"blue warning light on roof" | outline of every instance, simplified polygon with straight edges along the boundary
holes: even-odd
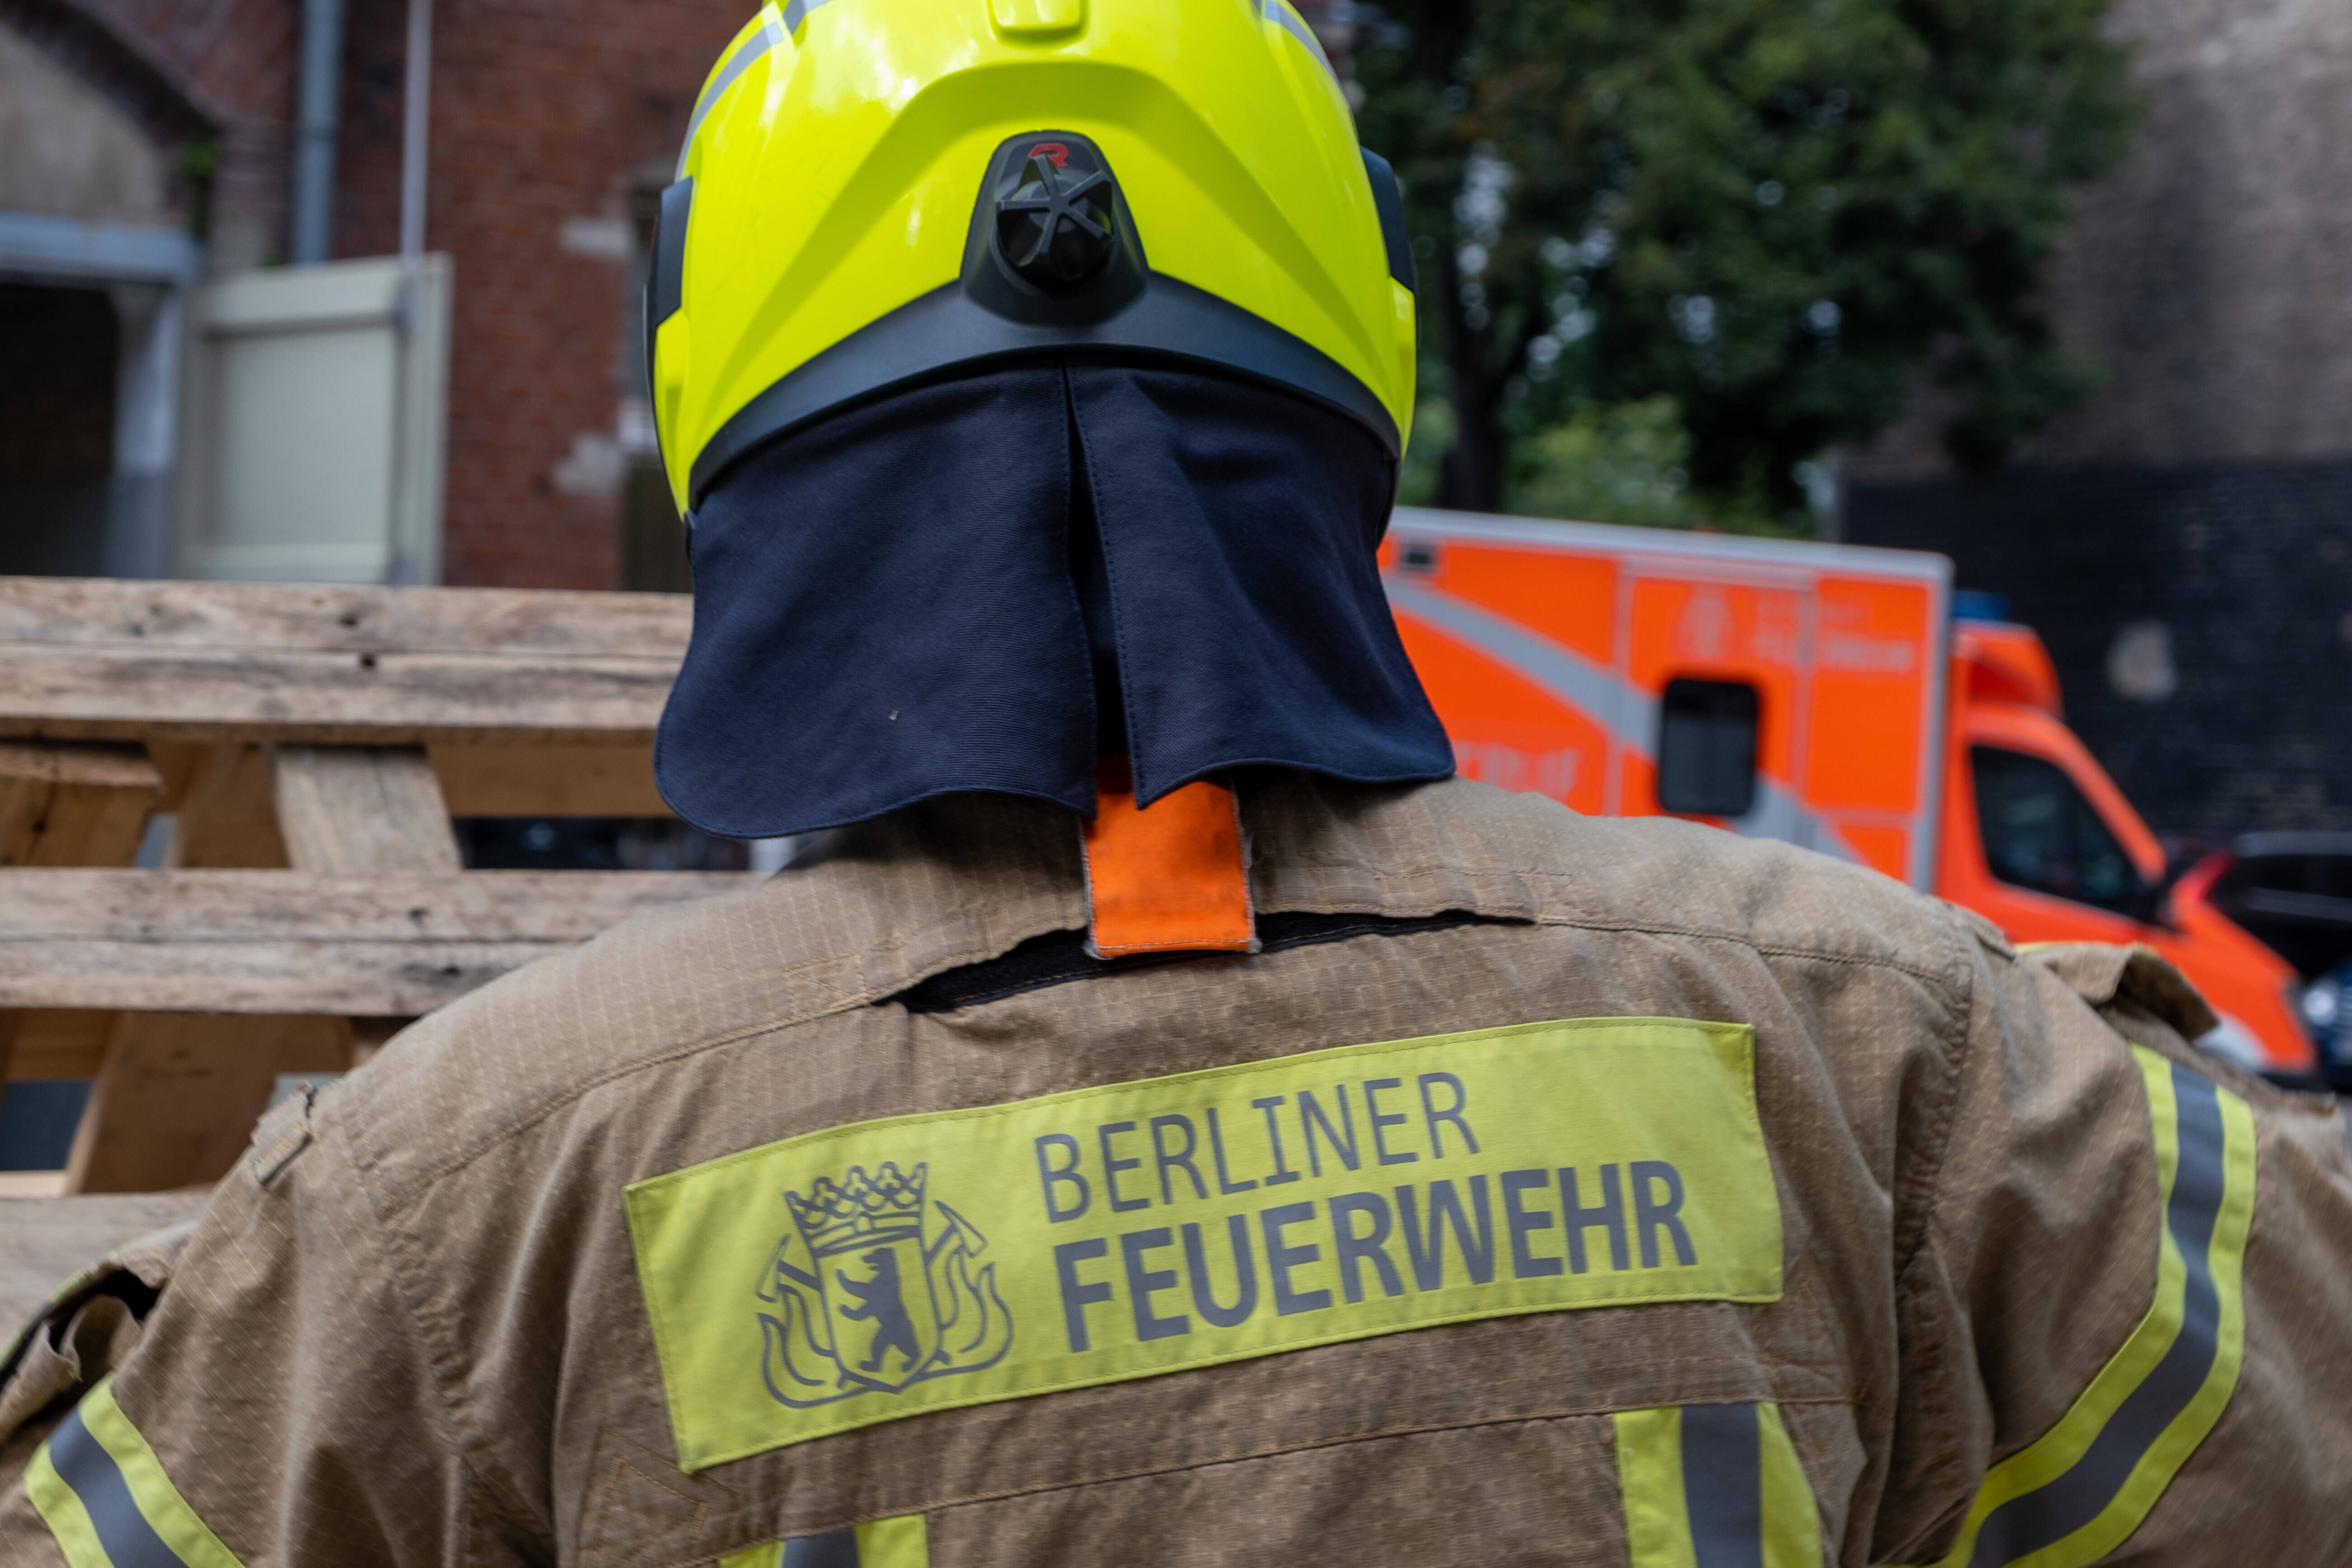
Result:
[[[1955,621],[2009,622],[2013,619],[2008,596],[2004,594],[1991,591],[1963,589],[1954,591],[1951,596],[1951,616]]]

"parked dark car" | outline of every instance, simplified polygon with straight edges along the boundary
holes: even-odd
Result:
[[[2352,832],[2271,832],[2242,835],[2230,848],[2232,863],[2212,884],[2206,898],[2233,921],[2273,948],[2308,981],[2328,973],[2352,959]]]
[[[2229,864],[2204,887],[2203,899],[2232,921],[2270,946],[2296,969],[2304,981],[2296,998],[2297,1009],[2319,1053],[2321,1076],[2340,1089],[2352,1090],[2352,832],[2270,832],[2243,835],[2222,855]]]
[[[2302,994],[2299,1007],[2321,1058],[2320,1076],[2340,1090],[2352,1090],[2352,961],[2307,983]]]

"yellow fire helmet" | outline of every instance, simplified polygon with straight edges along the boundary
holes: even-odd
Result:
[[[676,183],[663,193],[647,294],[647,353],[656,426],[674,499],[689,516],[719,475],[754,447],[844,406],[913,383],[1029,356],[1185,364],[1268,382],[1351,416],[1395,458],[1410,426],[1415,371],[1412,269],[1397,184],[1386,163],[1358,146],[1346,99],[1310,30],[1286,0],[794,0],[766,5],[726,50],[694,108]]]

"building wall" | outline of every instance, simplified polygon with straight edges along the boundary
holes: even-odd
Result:
[[[171,157],[133,114],[0,20],[0,209],[148,225],[177,223],[181,216]]]
[[[635,395],[627,343],[643,196],[667,182],[694,97],[719,51],[751,13],[747,0],[442,0],[436,5],[427,244],[456,261],[444,574],[450,583],[603,588],[621,581],[621,510],[638,454],[623,405]],[[0,0],[0,22],[23,47],[0,58],[27,79],[75,73],[145,127],[151,186],[188,142],[214,140],[220,157],[211,201],[211,258],[216,271],[268,263],[284,256],[301,0]],[[397,249],[407,0],[347,0],[335,255],[380,256]],[[0,163],[31,155],[12,142]]]
[[[450,583],[604,588],[619,582],[621,508],[632,457],[622,437],[622,405],[637,395],[626,354],[633,261],[639,242],[632,196],[667,183],[695,93],[722,47],[750,14],[739,0],[447,0],[437,8],[426,246],[455,259],[445,575]],[[337,251],[349,256],[396,248],[405,0],[350,0]]]
[[[1959,585],[2004,592],[2013,616],[2040,630],[2059,669],[2068,721],[2156,827],[2218,838],[2260,828],[2352,828],[2352,461],[2025,468],[1964,487],[1936,479],[1864,486],[1850,499],[1850,532],[1858,542],[1936,550],[1954,559]]]
[[[2352,6],[2340,0],[2117,0],[2111,25],[2135,43],[2147,113],[2127,167],[2079,196],[2075,226],[2051,276],[2051,310],[2064,340],[2105,367],[2105,389],[2023,445],[2004,472],[1982,481],[1955,479],[1942,458],[1932,397],[1870,450],[1850,455],[1842,529],[1853,542],[1939,550],[1955,559],[1959,585],[2001,592],[2052,646],[2075,728],[2158,826],[2219,836],[2256,827],[2352,827]]]
[[[209,125],[159,125],[159,140],[174,146],[207,134],[218,148],[209,213],[211,259],[216,270],[234,270],[283,256],[289,133],[294,113],[294,49],[299,33],[299,0],[0,0],[0,12],[69,64],[100,76],[126,96],[163,97],[88,41],[92,27],[131,55]]]

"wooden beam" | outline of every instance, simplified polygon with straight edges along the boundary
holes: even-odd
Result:
[[[280,1073],[341,1071],[351,1064],[351,1032],[341,1017],[245,1017],[230,1014],[125,1014],[93,1086],[67,1167],[68,1193],[158,1191],[218,1180],[244,1151]]]
[[[147,746],[148,752],[163,781],[163,794],[156,804],[160,812],[177,813],[211,748],[204,744],[192,742],[157,742]]]
[[[656,817],[672,815],[654,784],[651,746],[509,746],[435,745],[428,752],[451,815],[458,816],[520,817],[527,816]]]
[[[7,1079],[92,1079],[100,1070],[119,1015],[100,1011],[43,1009],[0,1013],[0,1027],[13,1032],[13,1048],[7,1060]]]
[[[134,746],[0,742],[0,867],[129,866],[136,857],[149,816],[163,794],[165,780],[143,749]],[[87,1077],[98,1072],[115,1026],[115,1015],[13,1010],[0,1013],[0,1081],[34,1077]],[[57,1023],[65,1018],[82,1025],[79,1051],[60,1052]]]
[[[236,741],[359,744],[447,743],[646,745],[686,646],[691,606],[682,595],[453,589],[380,589],[0,578],[0,735],[170,742]]]
[[[163,793],[163,778],[142,749],[132,746],[0,742],[0,866],[127,866],[134,859],[149,814]]]
[[[278,822],[268,757],[258,747],[229,742],[206,748],[185,784],[164,864],[174,868],[286,868],[291,863]]]
[[[223,654],[184,656],[137,649],[29,650],[0,644],[10,679],[0,689],[0,734],[69,739],[284,742],[326,744],[520,743],[648,744],[677,668],[675,664],[605,659],[532,666],[510,659],[430,655]]]
[[[87,1266],[96,1247],[76,1254],[81,1262],[68,1264],[42,1279],[40,1289],[26,1297],[21,1278],[12,1278],[8,1265],[16,1259],[0,1255],[0,1302],[14,1295],[26,1300],[26,1306],[15,1321],[25,1321],[55,1292],[60,1280],[70,1277],[77,1268]],[[67,1195],[65,1171],[0,1171],[0,1200],[58,1199]],[[9,1254],[15,1253],[20,1238],[13,1222],[18,1217],[12,1212]]]
[[[458,872],[463,863],[435,771],[422,748],[349,748],[287,746],[273,749],[272,766],[278,825],[295,868],[331,875],[380,872]]]
[[[112,1034],[78,1128],[68,1185],[72,1192],[148,1190],[215,1179],[247,1136],[281,1071],[344,1071],[354,1060],[354,1033],[343,1018],[266,1018],[209,1011],[202,1014],[129,1014]],[[203,826],[202,806],[247,811],[248,836],[274,835],[297,869],[321,873],[458,872],[462,862],[437,783],[422,749],[289,747],[270,748],[266,759],[270,798],[261,801],[252,772],[261,755],[246,747],[232,760],[217,748],[209,774],[201,763],[191,778],[184,803],[192,827]]]
[[[677,662],[691,627],[691,603],[687,595],[470,588],[417,588],[0,576],[0,643],[83,647],[136,646],[201,649],[376,651],[422,649],[508,657],[622,657]]]
[[[524,963],[586,940],[643,909],[750,890],[751,880],[739,873],[482,872],[336,877],[299,871],[0,871],[0,1007],[419,1016]]]

